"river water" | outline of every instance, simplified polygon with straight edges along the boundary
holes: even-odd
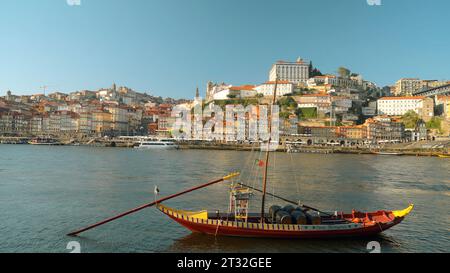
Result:
[[[382,252],[450,252],[450,159],[430,157],[409,157],[331,154],[330,155],[277,153],[273,155],[268,186],[269,191],[329,211],[349,211],[353,208],[364,211],[403,209],[410,203],[415,203],[415,209],[402,223],[374,238],[327,240],[286,240],[229,238],[192,234],[154,208],[149,208],[85,233],[81,237],[73,238],[64,235],[68,232],[153,200],[153,189],[157,184],[163,196],[221,177],[229,172],[244,169],[242,176],[246,183],[260,187],[260,178],[254,175],[259,169],[253,166],[258,153],[230,151],[183,150],[161,151],[141,151],[133,149],[78,147],[45,147],[26,145],[0,145],[0,252],[70,252],[66,249],[68,242],[76,240],[80,243],[82,252],[367,252],[366,246],[369,241],[379,241]],[[226,211],[228,204],[228,184],[222,183],[167,201],[166,204],[175,208],[194,210],[206,209]],[[257,195],[250,205],[255,211],[259,211],[259,201]],[[283,203],[268,197],[268,205]]]

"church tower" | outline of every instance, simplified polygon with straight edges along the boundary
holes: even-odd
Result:
[[[194,99],[193,106],[195,106],[199,104],[201,105],[202,103],[202,98],[201,98],[199,93],[199,89],[197,86],[196,91],[195,97]]]

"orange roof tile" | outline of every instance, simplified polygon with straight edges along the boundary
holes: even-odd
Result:
[[[303,95],[299,96],[301,97],[330,97],[330,95],[328,94],[305,94]]]
[[[235,90],[239,91],[240,90],[253,90],[255,86],[253,85],[244,85],[240,86],[236,86],[230,87],[230,90]]]
[[[279,84],[291,84],[291,82],[283,80],[280,80],[276,82]],[[275,84],[275,81],[268,81],[263,84]]]

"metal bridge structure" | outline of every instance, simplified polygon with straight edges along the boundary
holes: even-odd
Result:
[[[421,90],[414,93],[413,92],[413,96],[422,96],[431,97],[439,95],[450,95],[450,84],[446,84],[448,85],[445,85],[428,89]]]

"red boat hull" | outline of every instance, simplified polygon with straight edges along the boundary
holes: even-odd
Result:
[[[295,238],[300,239],[305,238],[323,238],[346,237],[352,237],[371,236],[377,234],[398,224],[404,219],[405,216],[397,217],[390,212],[381,211],[365,215],[373,220],[360,223],[349,223],[329,225],[294,225],[266,224],[248,223],[207,219],[202,219],[194,218],[161,205],[158,208],[172,219],[193,232],[201,233],[218,236],[256,237],[265,238]]]

